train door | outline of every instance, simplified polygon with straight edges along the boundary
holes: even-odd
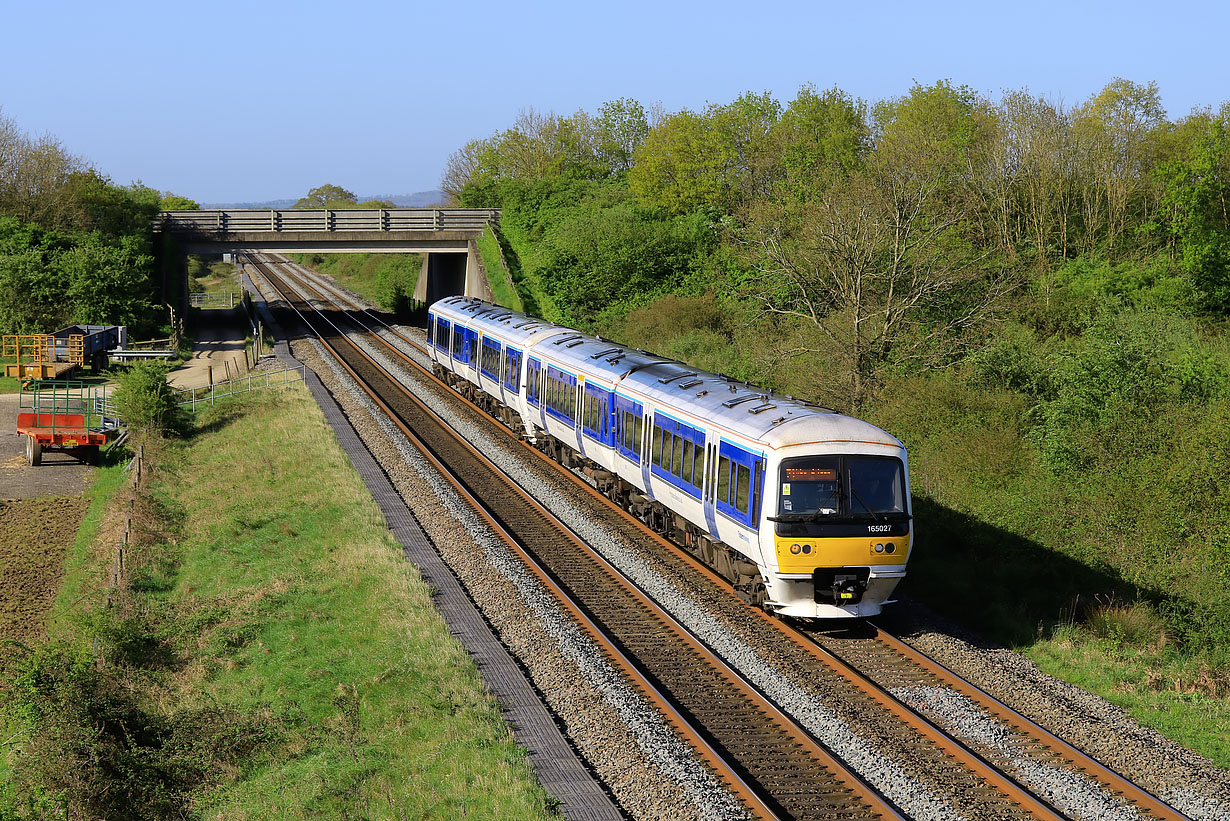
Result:
[[[715,507],[718,462],[716,441],[710,441],[706,446],[705,474],[702,498],[703,510],[708,533],[713,540],[718,541],[717,526]],[[710,439],[714,439],[711,434]]]
[[[643,434],[639,446],[642,483],[642,487],[649,498],[654,499],[651,482],[651,450],[652,432],[655,427],[652,423],[652,416],[644,414]]]
[[[525,387],[527,402],[531,409],[528,418],[532,417],[532,421],[540,428],[545,428],[545,421],[543,409],[542,394],[543,387],[541,375],[541,361],[533,357],[527,357],[527,370]]]
[[[465,335],[466,361],[469,367],[473,370],[477,369],[479,362],[479,355],[478,334],[476,330],[469,328],[464,328]]]

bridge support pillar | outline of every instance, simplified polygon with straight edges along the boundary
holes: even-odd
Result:
[[[476,249],[471,241],[468,253],[434,252],[426,254],[414,294],[416,300],[430,305],[439,299],[456,295],[473,296],[493,300],[490,288],[478,263]]]

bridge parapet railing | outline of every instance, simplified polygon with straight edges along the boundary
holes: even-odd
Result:
[[[242,232],[420,231],[481,230],[490,223],[498,223],[500,215],[499,209],[321,209],[317,210],[243,209],[216,209],[210,210],[161,212],[154,230],[183,233],[228,234]]]

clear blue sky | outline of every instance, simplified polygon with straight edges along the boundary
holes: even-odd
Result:
[[[32,134],[51,133],[118,183],[137,181],[210,203],[298,197],[326,181],[368,196],[435,189],[448,155],[466,141],[510,126],[522,107],[567,114],[623,95],[674,110],[730,101],[744,90],[768,91],[788,103],[801,84],[834,85],[870,101],[904,94],[913,83],[949,79],[993,96],[1005,88],[1022,88],[1078,104],[1118,75],[1141,83],[1157,80],[1171,118],[1230,98],[1230,66],[1225,43],[1230,14],[1225,4],[1188,2],[938,3],[900,2],[650,2],[584,3],[393,2],[389,0],[277,3],[73,1],[49,4],[5,2],[1,7],[0,111]]]

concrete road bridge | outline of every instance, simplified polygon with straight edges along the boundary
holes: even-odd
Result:
[[[498,223],[500,212],[496,209],[362,209],[344,210],[215,209],[162,211],[155,226],[157,231],[171,235],[180,255],[181,297],[187,299],[187,256],[193,254],[240,253],[416,253],[426,256],[413,298],[429,304],[445,296],[461,294],[492,299],[475,243],[488,225]]]

